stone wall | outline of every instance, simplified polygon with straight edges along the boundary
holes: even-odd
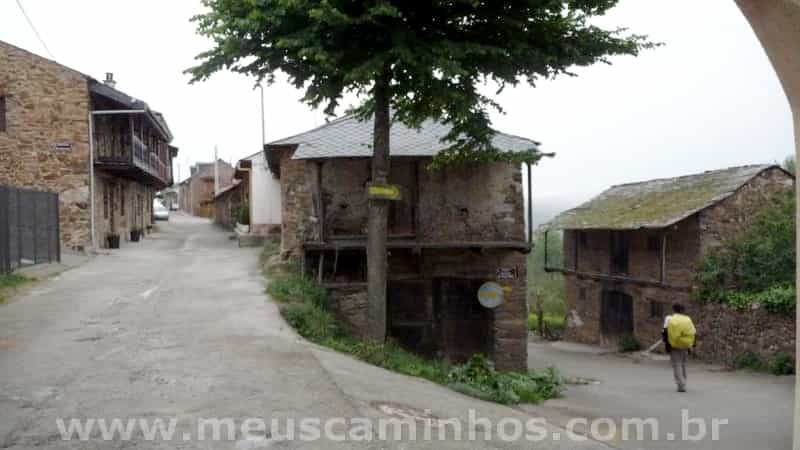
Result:
[[[609,231],[568,231],[564,233],[564,267],[575,271],[577,262],[577,274],[566,274],[564,278],[568,318],[565,339],[586,343],[614,346],[619,336],[605,336],[602,330],[601,312],[603,292],[620,292],[633,298],[633,335],[642,345],[649,346],[660,338],[664,316],[671,313],[671,304],[682,303],[696,322],[699,340],[697,354],[708,361],[728,363],[737,355],[749,350],[764,355],[793,346],[794,334],[785,332],[793,320],[761,311],[736,312],[719,305],[702,305],[694,300],[691,293],[697,287],[694,278],[701,257],[726,238],[730,238],[747,228],[758,211],[768,204],[775,193],[793,189],[793,179],[780,169],[775,168],[764,172],[725,200],[664,230],[652,231],[628,231],[630,244],[628,277],[658,283],[661,269],[660,254],[648,241],[666,236],[666,259],[664,283],[676,288],[599,279],[586,274],[609,275],[611,260],[611,236]]]
[[[210,218],[215,218],[214,206],[215,202],[214,163],[198,163],[192,168],[192,172],[187,187],[188,191],[186,196],[187,210],[193,215]],[[222,189],[232,184],[235,170],[231,165],[219,159],[217,171],[219,188]]]
[[[310,174],[307,169],[308,161],[290,159],[293,151],[281,150],[280,158],[281,204],[282,209],[281,248],[281,255],[286,258],[290,257],[299,259],[302,255],[302,244],[310,227],[312,212],[312,198]]]
[[[524,254],[514,251],[494,250],[478,253],[468,250],[437,250],[424,251],[418,273],[410,273],[406,264],[396,258],[390,258],[389,279],[389,336],[403,344],[409,334],[422,337],[425,349],[432,346],[432,350],[423,353],[434,353],[453,362],[462,362],[471,355],[467,350],[486,353],[501,370],[525,371],[527,364],[527,323],[526,258]],[[364,285],[329,288],[332,310],[354,335],[363,337],[367,324],[367,293]],[[492,310],[486,310],[477,301],[477,287],[488,281],[497,281],[506,288],[504,303]],[[393,317],[391,301],[406,300],[413,309],[413,333],[408,333],[408,325],[392,326],[406,317]],[[467,281],[474,286],[458,296],[442,290],[442,284]],[[461,313],[469,310],[485,311],[489,319],[488,323],[476,321]],[[418,295],[411,298],[400,298],[398,291],[410,285],[416,286],[409,293]],[[497,279],[500,268],[509,270],[516,276],[511,279]],[[484,341],[474,342],[475,335],[485,337]],[[478,329],[485,326],[489,329]]]
[[[692,286],[696,263],[699,258],[700,246],[699,221],[695,215],[667,229],[650,231],[646,230],[623,231],[629,240],[628,277],[656,282],[661,281],[661,246],[665,245],[666,254],[664,283],[679,286]],[[564,236],[564,267],[575,270],[577,257],[577,271],[588,272],[598,274],[609,274],[611,266],[611,232],[606,230],[589,230],[585,231],[565,231]]]
[[[699,214],[699,222],[701,230],[701,250],[703,254],[716,247],[726,238],[731,238],[747,228],[758,211],[771,204],[772,199],[778,192],[792,192],[794,188],[794,179],[780,168],[776,167],[763,172],[741,188],[734,194],[720,202],[712,208],[706,209]]]
[[[497,163],[485,164],[478,166],[458,167],[432,171],[424,169],[428,160],[424,160],[419,175],[419,186],[420,235],[424,241],[524,241],[525,237],[521,167],[513,164]]]
[[[87,80],[84,75],[63,66],[2,42],[0,44],[0,95],[6,98],[6,132],[0,132],[0,184],[59,193],[61,245],[74,249],[82,249],[90,244],[89,179],[89,149],[88,134],[89,96]]]
[[[723,364],[732,364],[737,356],[750,352],[757,354],[766,362],[778,353],[794,354],[796,333],[795,317],[791,315],[773,314],[759,308],[755,308],[745,311],[736,311],[723,304],[707,304],[697,309],[692,317],[698,331],[697,338],[696,355],[705,360]]]
[[[214,222],[219,225],[227,229],[232,230],[238,221],[238,214],[239,210],[242,206],[242,192],[244,183],[241,183],[236,186],[215,197],[214,218]]]
[[[472,351],[487,353],[502,370],[524,370],[527,364],[526,258],[522,252],[508,249],[468,250],[454,247],[413,252],[407,249],[391,250],[389,257],[389,336],[424,354],[438,353],[445,358],[460,362]],[[404,200],[393,204],[390,216],[390,234],[407,236],[416,230],[416,239],[422,242],[452,243],[466,241],[523,241],[525,237],[520,167],[510,164],[488,164],[480,167],[452,168],[430,173],[425,167],[430,160],[399,158],[392,162],[391,182],[400,185]],[[325,238],[364,235],[368,211],[366,184],[370,181],[369,159],[330,159],[323,162],[291,160],[291,150],[275,150],[280,152],[280,176],[282,195],[282,254],[286,257],[301,258],[303,242],[320,240],[320,221],[323,221]],[[362,335],[366,328],[366,284],[360,275],[348,280],[327,280],[339,285],[330,289],[333,310],[355,335]],[[500,307],[488,312],[477,301],[477,289],[483,282],[496,280],[499,273],[513,274],[511,279],[501,281],[507,286],[507,297]],[[324,261],[324,272],[332,272],[337,256],[332,253]],[[319,252],[312,252],[306,259],[307,267],[317,269]],[[314,191],[321,182],[321,198],[316,199]],[[338,261],[340,273],[344,262]]]
[[[396,234],[416,233],[418,238],[428,242],[483,241],[525,241],[521,168],[513,164],[495,163],[472,167],[460,167],[431,171],[424,169],[430,159],[416,159],[398,158],[392,165],[391,182],[400,185],[404,200],[392,205],[393,210],[390,214],[390,232]],[[366,184],[370,179],[370,160],[342,158],[323,161],[321,168],[322,195],[324,206],[326,237],[340,235],[365,235],[368,212]],[[298,243],[318,234],[319,219],[316,215],[312,189],[317,183],[317,162],[291,159],[292,151],[282,150],[280,159],[281,175],[284,251],[290,252],[298,247]],[[412,206],[415,202],[419,205],[415,211]]]
[[[102,248],[108,248],[107,237],[110,233],[120,234],[120,245],[123,246],[130,241],[130,232],[134,227],[146,230],[147,226],[152,224],[152,200],[155,194],[154,188],[138,182],[114,176],[98,169],[95,173],[95,220],[97,245]]]

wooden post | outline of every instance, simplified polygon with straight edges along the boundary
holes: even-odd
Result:
[[[660,281],[662,284],[665,282],[666,274],[666,254],[667,236],[665,232],[662,236],[661,253],[660,276]]]
[[[389,205],[387,200],[372,198],[369,202],[367,253],[367,266],[368,304],[367,308],[368,336],[371,341],[381,344],[385,342],[387,327],[386,291],[388,262],[386,245],[388,229],[388,217]],[[376,79],[373,91],[374,110],[374,135],[372,165],[372,183],[387,184],[390,168],[390,129],[391,125],[390,110],[390,88],[391,74],[388,65]]]

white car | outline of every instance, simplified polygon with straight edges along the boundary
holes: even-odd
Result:
[[[153,216],[155,220],[162,220],[169,221],[169,211],[159,200],[154,200],[153,205]]]

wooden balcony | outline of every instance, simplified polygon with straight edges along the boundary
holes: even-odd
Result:
[[[123,177],[141,182],[159,189],[163,189],[172,183],[171,163],[171,151],[167,143],[152,135],[136,134],[125,120],[104,124],[96,129],[93,137],[95,167]]]

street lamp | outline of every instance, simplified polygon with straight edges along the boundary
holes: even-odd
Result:
[[[265,122],[264,99],[264,92],[262,84],[259,82],[256,87],[260,89],[261,99],[261,118],[262,140],[262,148],[265,141]]]

